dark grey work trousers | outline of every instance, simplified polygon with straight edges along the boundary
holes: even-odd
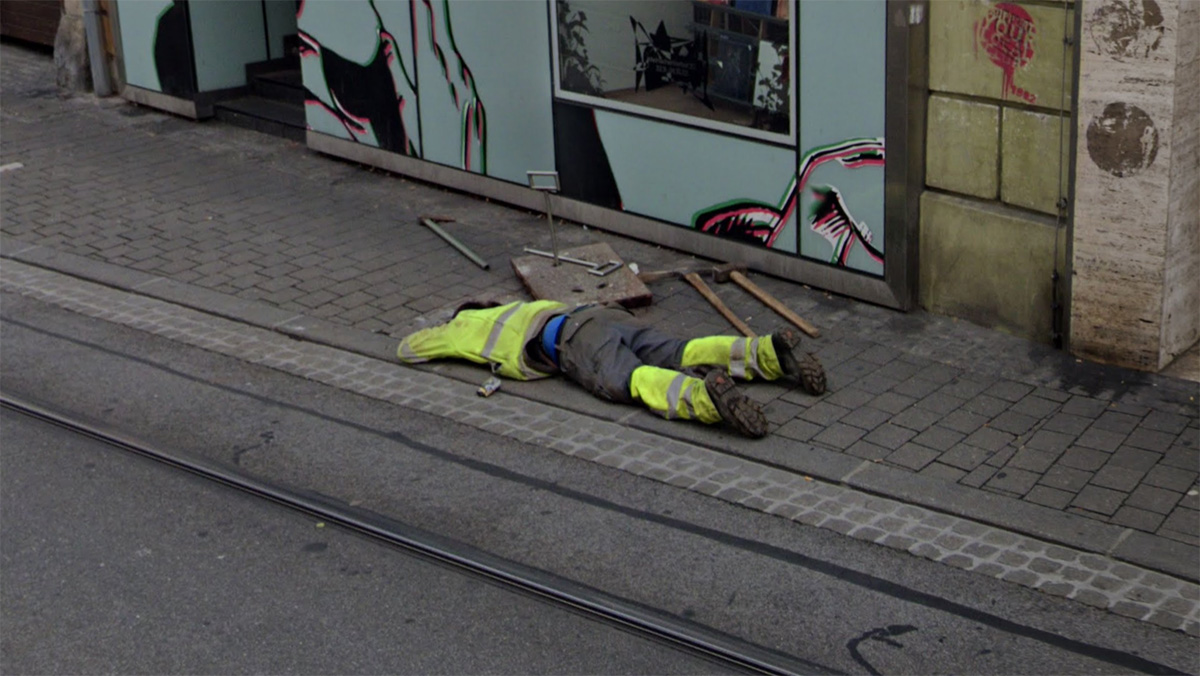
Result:
[[[565,320],[559,342],[559,364],[564,375],[598,397],[620,403],[631,404],[636,403],[629,391],[632,372],[643,364],[671,369],[679,369],[686,341],[675,338],[652,328],[637,325],[631,313],[621,308],[598,306],[575,311]]]

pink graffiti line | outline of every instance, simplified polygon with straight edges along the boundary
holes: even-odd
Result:
[[[775,206],[748,200],[736,200],[713,206],[698,213],[693,218],[693,228],[720,236],[757,242],[769,248],[774,246],[777,238],[797,206],[799,196],[816,170],[823,164],[835,162],[852,169],[873,166],[883,166],[885,162],[884,140],[880,138],[856,138],[810,150],[802,159],[798,169]],[[837,224],[838,239],[821,232],[839,252],[835,261],[844,264],[847,243],[863,239],[870,244],[871,234],[864,224],[859,230],[849,225],[859,225],[849,215],[841,201],[840,193],[833,189],[842,214],[840,219],[830,216],[820,225],[831,233]],[[817,231],[818,223],[809,224]],[[839,240],[848,240],[840,245]]]

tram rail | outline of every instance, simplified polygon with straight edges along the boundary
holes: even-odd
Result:
[[[0,393],[0,406],[117,448],[161,463],[319,519],[327,523],[482,578],[509,589],[524,593],[634,634],[672,646],[681,651],[745,673],[778,675],[830,673],[827,669],[795,657],[774,651],[635,603],[627,601],[543,571],[509,561],[461,543],[369,511],[280,487],[212,462],[148,446],[100,424],[75,418],[49,407],[6,393]]]

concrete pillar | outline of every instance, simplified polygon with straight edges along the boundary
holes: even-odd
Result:
[[[1200,338],[1200,2],[1193,0],[1083,0],[1078,7],[1082,18],[1071,287],[1070,348],[1076,355],[1156,372]]]
[[[56,69],[56,81],[59,88],[67,92],[75,93],[91,91],[92,85],[84,25],[82,0],[64,0],[63,12],[56,35],[54,49],[54,58]]]

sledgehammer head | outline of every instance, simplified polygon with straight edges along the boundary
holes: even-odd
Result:
[[[732,272],[740,272],[744,274],[748,269],[744,264],[736,263],[727,263],[713,267],[710,271],[715,282],[724,283],[730,280]]]

